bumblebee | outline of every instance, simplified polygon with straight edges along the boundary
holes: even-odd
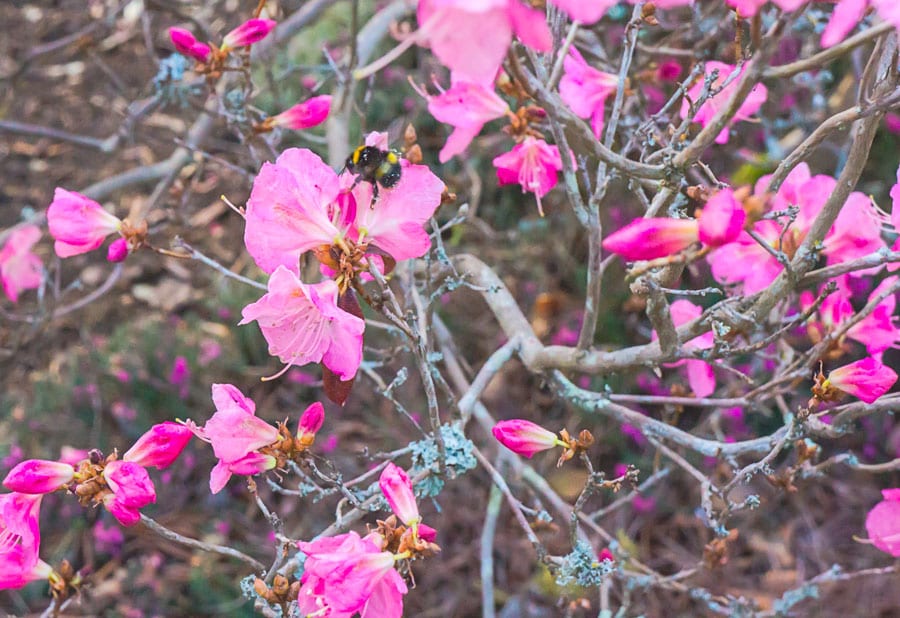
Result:
[[[345,166],[348,171],[358,175],[356,182],[365,181],[371,183],[373,187],[373,202],[378,199],[379,187],[388,188],[394,187],[400,181],[402,168],[400,162],[400,154],[394,150],[382,150],[373,146],[360,146],[347,158]]]

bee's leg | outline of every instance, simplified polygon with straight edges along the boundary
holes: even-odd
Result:
[[[375,205],[379,198],[379,185],[377,181],[372,183],[373,190],[372,193],[372,199],[370,204],[370,208],[374,208]]]

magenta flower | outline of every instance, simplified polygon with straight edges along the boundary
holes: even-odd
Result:
[[[418,36],[427,40],[434,54],[454,73],[480,83],[489,83],[494,79],[505,57],[513,36],[517,36],[525,45],[542,52],[551,51],[552,37],[543,12],[529,7],[519,0],[482,0],[476,3],[469,0],[419,0],[417,14],[420,31]]]
[[[439,154],[439,161],[445,163],[454,156],[463,153],[471,142],[480,132],[485,124],[509,113],[509,106],[494,90],[492,86],[453,75],[451,79],[451,88],[437,95],[431,96],[421,88],[418,93],[427,99],[429,112],[439,121],[452,125],[454,129]]]
[[[331,95],[320,95],[293,106],[269,119],[272,125],[295,130],[307,129],[318,125],[325,121],[330,111]]]
[[[0,589],[18,589],[33,581],[48,578],[52,572],[51,566],[39,559],[38,555],[40,543],[39,512],[42,496],[17,493],[0,494]]]
[[[557,174],[562,168],[561,157],[557,147],[548,145],[545,141],[529,136],[522,143],[518,144],[510,151],[493,159],[493,163],[497,170],[497,176],[500,185],[516,183],[520,184],[523,192],[530,191],[534,193],[536,198],[540,215],[544,215],[541,200],[556,184],[558,179]]]
[[[503,445],[514,452],[527,458],[531,458],[536,453],[553,448],[558,445],[567,446],[554,433],[530,421],[521,419],[499,421],[492,429],[493,436]]]
[[[342,179],[315,154],[308,150],[292,148],[282,152],[275,164],[265,163],[254,183],[247,205],[245,239],[248,251],[262,270],[272,274],[280,264],[298,275],[298,258],[308,250],[335,246],[343,251],[351,243],[367,251],[370,245],[388,253],[397,261],[419,257],[428,251],[431,242],[424,226],[439,205],[444,185],[426,166],[404,163],[401,179],[394,187],[380,191],[377,207],[368,207],[372,202],[372,186],[362,181],[348,193],[356,178],[348,172]]]
[[[361,539],[358,534],[352,531],[346,534],[323,538],[310,542],[299,542],[298,547],[307,556],[304,567],[298,601],[298,609],[301,615],[352,616],[358,612],[361,618],[402,618],[402,597],[408,590],[404,580],[394,568],[395,557],[389,552],[381,551],[381,545],[374,540],[375,534]]]
[[[0,279],[5,294],[13,303],[17,302],[20,293],[26,290],[38,288],[42,280],[42,260],[30,250],[39,241],[41,234],[40,228],[33,225],[25,225],[14,230],[10,233],[6,242],[0,250]]]
[[[298,423],[298,438],[302,439],[306,436],[314,436],[320,429],[324,421],[324,408],[321,403],[315,402],[309,406],[302,414]]]
[[[705,101],[697,111],[693,120],[705,127],[730,100],[745,69],[741,68],[740,73],[723,88],[722,87],[726,80],[735,70],[735,66],[715,61],[710,61],[705,64],[707,73],[717,70],[718,76],[712,85],[715,89],[722,88],[715,96]],[[747,96],[732,119],[729,124],[744,120],[749,120],[759,109],[766,100],[767,96],[767,88],[761,84],[757,84]],[[681,116],[685,117],[689,114],[691,105],[688,99],[692,101],[698,100],[704,88],[704,80],[701,79],[691,87],[682,105]],[[727,143],[729,135],[728,127],[724,127],[714,141],[719,144]]]
[[[380,476],[379,483],[380,488],[391,508],[401,522],[408,526],[413,526],[421,520],[411,482],[405,471],[393,463],[389,463]]]
[[[699,240],[699,232],[697,219],[648,218],[638,218],[604,239],[601,246],[606,250],[619,255],[627,261],[648,260],[664,257],[683,250]]]
[[[705,205],[698,220],[699,240],[710,247],[718,247],[735,241],[743,229],[747,217],[742,205],[734,198],[734,192],[730,189],[723,189],[711,196]]]
[[[64,258],[88,252],[97,249],[108,235],[120,231],[123,221],[104,210],[100,204],[78,193],[56,188],[53,201],[47,209],[47,218],[50,234],[55,240],[55,251],[58,256]]]
[[[122,262],[127,258],[130,253],[130,248],[127,238],[121,237],[111,242],[108,248],[107,255],[107,261],[114,263]]]
[[[190,31],[180,28],[174,27],[169,29],[169,36],[176,50],[183,55],[191,57],[200,62],[207,62],[211,54],[211,50],[210,46],[197,40]]]
[[[177,423],[165,422],[153,426],[139,438],[129,450],[122,456],[122,460],[132,462],[144,467],[155,467],[160,470],[169,466],[177,459],[188,443],[193,434],[187,426]]]
[[[866,528],[869,537],[875,547],[895,557],[900,557],[900,488],[883,490],[882,494],[884,499],[873,507],[868,514],[866,520]]]
[[[268,292],[260,300],[244,307],[242,325],[256,320],[269,346],[269,352],[288,365],[301,365],[320,362],[346,382],[353,378],[362,359],[362,337],[365,326],[364,320],[339,308],[337,304],[339,289],[333,280],[309,285],[302,283],[296,275],[283,266],[278,266],[269,279]]]
[[[592,24],[600,20],[607,11],[618,3],[618,0],[550,0],[550,3],[569,15],[572,20],[588,25]]]
[[[604,105],[607,98],[616,92],[618,85],[618,77],[613,74],[600,71],[590,66],[578,51],[573,46],[564,60],[564,73],[559,84],[559,92],[562,99],[576,115],[582,118],[590,118],[594,133],[599,139],[604,125]],[[578,2],[584,6],[590,3]]]
[[[124,526],[133,526],[140,520],[140,509],[156,501],[156,495],[155,488],[145,468],[135,463],[117,460],[107,464],[103,471],[103,476],[112,493],[103,496],[103,504],[112,515]]]
[[[254,18],[245,22],[224,36],[220,50],[225,51],[232,48],[249,46],[261,40],[267,36],[277,24],[275,20]]]
[[[888,391],[897,380],[898,376],[891,368],[884,365],[873,357],[867,357],[831,371],[824,383],[825,387],[831,386],[843,392],[856,397],[867,403],[871,404]]]
[[[74,478],[75,470],[70,464],[54,461],[33,459],[24,461],[15,466],[8,474],[4,480],[2,485],[15,492],[30,494],[41,494],[53,492],[70,482]]]

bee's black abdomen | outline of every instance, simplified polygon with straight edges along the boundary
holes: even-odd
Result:
[[[359,146],[348,158],[345,165],[347,170],[358,175],[359,179],[371,183],[375,188],[375,194],[377,197],[377,185],[386,188],[394,187],[399,181],[402,173],[399,153],[392,150],[381,150],[373,146]]]

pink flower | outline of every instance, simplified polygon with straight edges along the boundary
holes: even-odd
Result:
[[[321,403],[315,402],[309,406],[302,414],[298,423],[298,437],[309,436],[314,436],[320,429],[324,421],[324,408]]]
[[[617,4],[617,0],[550,0],[550,3],[554,5],[569,15],[572,20],[588,25],[592,24],[600,20],[606,13],[609,9]]]
[[[715,373],[712,367],[705,361],[698,359],[684,359],[668,365],[672,367],[685,366],[689,385],[695,396],[700,397],[706,397],[713,393],[716,387]],[[684,299],[679,299],[670,304],[670,312],[674,325],[678,327],[697,319],[702,313],[702,308]],[[688,351],[699,350],[711,348],[714,343],[714,336],[712,332],[707,332],[683,344],[683,350]],[[654,330],[651,339],[656,340],[658,336]]]
[[[224,51],[232,48],[249,46],[265,38],[277,24],[275,20],[254,18],[247,21],[224,36],[220,50]]]
[[[180,28],[174,27],[169,29],[169,36],[176,50],[183,55],[191,57],[200,62],[207,62],[211,53],[211,49],[209,45],[199,42],[190,31]]]
[[[543,12],[528,7],[519,0],[419,0],[417,14],[420,31],[418,36],[426,39],[434,54],[453,72],[479,83],[488,83],[494,79],[505,57],[514,34],[526,45],[537,51],[548,52],[552,45],[552,37]]]
[[[33,581],[49,577],[52,572],[51,567],[39,559],[38,553],[40,544],[39,513],[42,495],[30,495],[18,493],[0,494],[0,589],[18,589]]]
[[[452,125],[454,129],[439,154],[439,160],[443,163],[464,151],[486,123],[509,114],[509,106],[494,90],[491,86],[454,75],[451,80],[451,88],[435,96],[429,95],[421,88],[417,92],[427,99],[429,112],[439,121]]]
[[[693,120],[705,127],[728,102],[733,95],[745,69],[741,68],[737,76],[722,88],[727,78],[735,71],[735,66],[715,61],[710,61],[705,64],[708,75],[714,71],[718,71],[718,76],[712,84],[713,89],[723,88],[716,95],[704,102],[697,111]],[[758,84],[753,88],[739,108],[729,124],[743,120],[749,120],[759,109],[766,100],[768,91],[764,85]],[[686,117],[690,112],[691,105],[689,101],[697,101],[704,89],[704,80],[701,79],[691,87],[682,105],[681,116]],[[727,143],[729,135],[728,127],[724,127],[714,141],[720,144]]]
[[[888,391],[897,380],[898,376],[893,370],[871,356],[831,371],[825,381],[825,387],[830,386],[856,397],[867,403],[871,404]]]
[[[122,237],[116,239],[109,245],[107,255],[107,261],[114,263],[118,263],[124,261],[128,256],[130,252],[130,247],[127,239]]]
[[[875,505],[868,514],[866,520],[866,527],[869,538],[877,548],[895,557],[900,557],[900,488],[883,490],[882,493],[884,500]]]
[[[33,225],[25,225],[14,230],[10,233],[6,242],[0,250],[0,279],[5,294],[13,303],[17,302],[20,293],[25,290],[38,288],[42,280],[42,260],[30,250],[39,241],[41,234],[40,228]]]
[[[604,124],[604,105],[607,98],[616,92],[618,85],[618,76],[613,74],[600,71],[590,66],[573,46],[564,60],[564,73],[559,84],[559,92],[562,99],[576,115],[582,118],[591,118],[591,125],[596,136],[600,137]]]
[[[664,257],[683,250],[699,240],[698,220],[688,219],[654,218],[638,218],[604,239],[601,246],[606,250],[619,255],[627,261],[648,260]]]
[[[330,111],[331,95],[322,95],[311,98],[284,111],[271,118],[272,125],[297,130],[307,129],[318,125],[325,121]]]
[[[830,47],[842,41],[862,18],[869,4],[868,0],[840,0],[835,6],[831,19],[823,32],[821,39],[821,45],[824,47]]]
[[[439,205],[444,185],[426,166],[403,163],[401,179],[393,188],[381,190],[377,205],[372,205],[372,186],[366,182],[360,182],[348,193],[356,178],[348,172],[342,179],[315,154],[308,150],[292,148],[282,152],[275,164],[265,163],[256,179],[247,205],[245,241],[248,251],[262,270],[272,274],[280,264],[297,275],[299,256],[312,249],[335,246],[342,250],[351,242],[366,250],[371,245],[388,253],[397,261],[423,256],[430,247],[430,237],[423,227]]]
[[[133,526],[140,520],[140,509],[156,501],[156,495],[155,488],[145,468],[135,463],[117,460],[107,464],[103,471],[103,476],[112,493],[104,496],[103,503],[109,512],[124,526]]]
[[[530,421],[521,419],[499,421],[492,429],[493,436],[503,445],[514,452],[527,458],[531,457],[538,452],[553,448],[558,445],[566,446],[563,442],[559,440],[556,434]]]
[[[233,475],[252,476],[276,468],[277,460],[272,456],[256,452],[252,452],[235,461],[229,462],[221,460],[212,468],[210,479],[210,492],[215,494],[222,490]]]
[[[549,192],[557,183],[557,174],[562,168],[560,153],[557,147],[548,145],[545,141],[529,136],[522,143],[518,144],[510,151],[493,159],[493,163],[497,170],[497,176],[500,185],[516,183],[521,185],[523,192],[530,191],[534,193],[537,201],[539,213],[543,216],[541,198]]]
[[[711,196],[704,207],[699,218],[699,240],[710,247],[718,247],[735,241],[742,231],[746,218],[746,213],[741,204],[734,198],[734,192],[730,189],[723,189]]]
[[[280,265],[269,278],[268,293],[258,301],[244,307],[242,325],[256,320],[269,346],[269,353],[280,358],[285,364],[298,365],[321,362],[344,381],[354,377],[362,358],[362,337],[365,326],[365,321],[337,307],[338,287],[332,280],[310,285],[301,282],[296,275]]]
[[[188,443],[193,434],[189,428],[182,424],[170,422],[165,422],[153,426],[137,440],[134,444],[122,457],[123,461],[129,461],[144,467],[155,467],[160,470],[169,466],[177,459]]]
[[[380,476],[379,483],[380,488],[391,508],[401,522],[408,526],[412,526],[420,521],[420,517],[411,481],[405,471],[393,463],[389,463]]]
[[[358,612],[361,618],[402,618],[402,596],[407,593],[407,586],[400,575],[394,568],[395,557],[389,552],[381,551],[381,546],[370,535],[364,538],[352,531],[346,534],[323,538],[310,542],[299,542],[298,547],[306,556],[298,601],[300,615],[351,616]]]
[[[70,482],[74,477],[75,470],[70,464],[53,461],[32,459],[21,462],[11,470],[3,481],[3,485],[12,491],[30,494],[41,494],[53,492]]]
[[[100,204],[80,194],[57,188],[54,195],[54,199],[47,211],[47,218],[50,234],[55,240],[55,251],[58,256],[64,258],[88,252],[98,248],[107,236],[120,230],[122,221],[102,208]]]

